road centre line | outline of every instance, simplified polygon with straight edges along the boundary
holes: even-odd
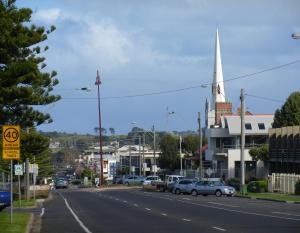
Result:
[[[221,231],[225,231],[227,230],[219,227],[211,227],[214,229]]]
[[[189,198],[181,198],[184,200],[192,200]]]
[[[132,204],[136,207],[138,207],[138,204],[134,203],[136,204]]]
[[[125,200],[122,202],[127,203],[127,201]]]
[[[151,209],[149,208],[145,208],[146,210],[151,211]]]
[[[167,214],[165,213],[161,213],[162,216],[167,216]]]
[[[200,206],[210,208],[222,210],[230,212],[240,213],[250,215],[260,216],[274,218],[288,220],[296,221],[300,221],[300,218],[292,218],[277,216],[273,215],[265,214],[251,212],[241,211],[243,210],[228,209],[220,207],[207,205],[205,204],[201,204],[192,202],[188,202],[181,200],[177,199],[179,200],[176,201],[181,202],[185,204],[188,204]]]
[[[67,207],[75,219],[81,227],[86,233],[92,233],[82,222],[72,209],[68,203],[66,198],[64,198],[62,194],[60,194],[61,196],[64,200]]]
[[[216,202],[208,202],[206,203],[212,204],[225,206],[238,208],[239,207],[241,206],[232,205],[224,204]]]
[[[185,221],[190,222],[192,220],[183,218],[182,220]]]
[[[300,217],[300,215],[294,214],[283,212],[273,212],[271,213],[284,215],[293,216]]]

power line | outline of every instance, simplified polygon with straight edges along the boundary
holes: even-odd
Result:
[[[104,97],[101,99],[120,99],[129,98],[140,97],[157,95],[174,93],[179,92],[185,91],[202,87],[206,87],[210,85],[212,85],[212,83],[203,83],[205,84],[201,84],[184,88],[175,89],[169,90],[152,92],[139,94],[130,95],[118,96]],[[225,80],[221,81],[224,82],[229,82],[241,79],[249,78],[249,77],[253,76],[267,72],[283,68],[300,62],[300,59],[291,62],[276,66],[259,71],[235,77]],[[78,97],[72,98],[67,98],[61,98],[63,99],[69,99],[80,100],[82,99],[87,100],[89,99],[94,100],[98,98],[94,97],[88,97],[82,98]],[[220,83],[222,82],[217,82]]]
[[[275,102],[283,103],[286,101],[271,98],[260,96],[249,94],[248,93],[244,95],[251,97],[265,100]]]

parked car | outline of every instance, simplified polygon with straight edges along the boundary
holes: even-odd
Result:
[[[67,178],[63,178],[59,177],[61,178],[56,178],[55,181],[55,187],[56,189],[63,188],[68,188],[68,180]]]
[[[176,194],[187,193],[188,193],[188,188],[192,183],[193,185],[193,180],[189,179],[182,179],[184,180],[180,180],[174,184],[174,186],[172,192]]]
[[[121,176],[114,176],[113,178],[113,182],[112,180],[113,184],[122,184],[123,182],[123,177]]]
[[[9,206],[10,206],[10,204],[11,198],[10,200],[11,193],[8,191],[0,191],[0,210],[1,210],[6,207]]]
[[[128,177],[123,180],[123,184],[128,185],[128,186],[131,185],[142,185],[145,179],[144,177],[140,176],[130,176]]]
[[[205,195],[203,196],[210,195],[215,195],[219,197],[220,196],[224,195],[228,196],[232,196],[234,195],[236,191],[234,187],[229,186],[225,185],[222,181],[199,181],[197,182],[192,184],[188,186],[187,191],[187,193],[194,195]]]
[[[158,176],[147,176],[143,183],[143,186],[147,185],[151,185],[152,183],[157,181],[161,181],[161,178]]]

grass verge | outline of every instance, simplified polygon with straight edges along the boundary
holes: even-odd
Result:
[[[300,202],[300,196],[294,195],[283,194],[277,193],[254,193],[248,192],[246,195],[246,196],[256,198],[260,198],[274,200],[282,201],[295,202]],[[242,196],[238,192],[236,196]]]
[[[24,233],[26,229],[31,214],[29,213],[13,213],[13,224],[10,224],[10,213],[2,212],[0,212],[0,233]]]
[[[36,205],[36,200],[30,199],[32,200],[21,200],[21,206],[18,204],[20,204],[18,200],[14,201],[13,202],[13,206],[14,208],[25,207],[35,207]]]

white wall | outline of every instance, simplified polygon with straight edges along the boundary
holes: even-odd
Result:
[[[228,149],[228,178],[232,178],[235,177],[235,161],[240,161],[240,149]],[[245,155],[244,160],[247,161],[252,161],[252,158],[249,153],[249,149],[245,149]]]

